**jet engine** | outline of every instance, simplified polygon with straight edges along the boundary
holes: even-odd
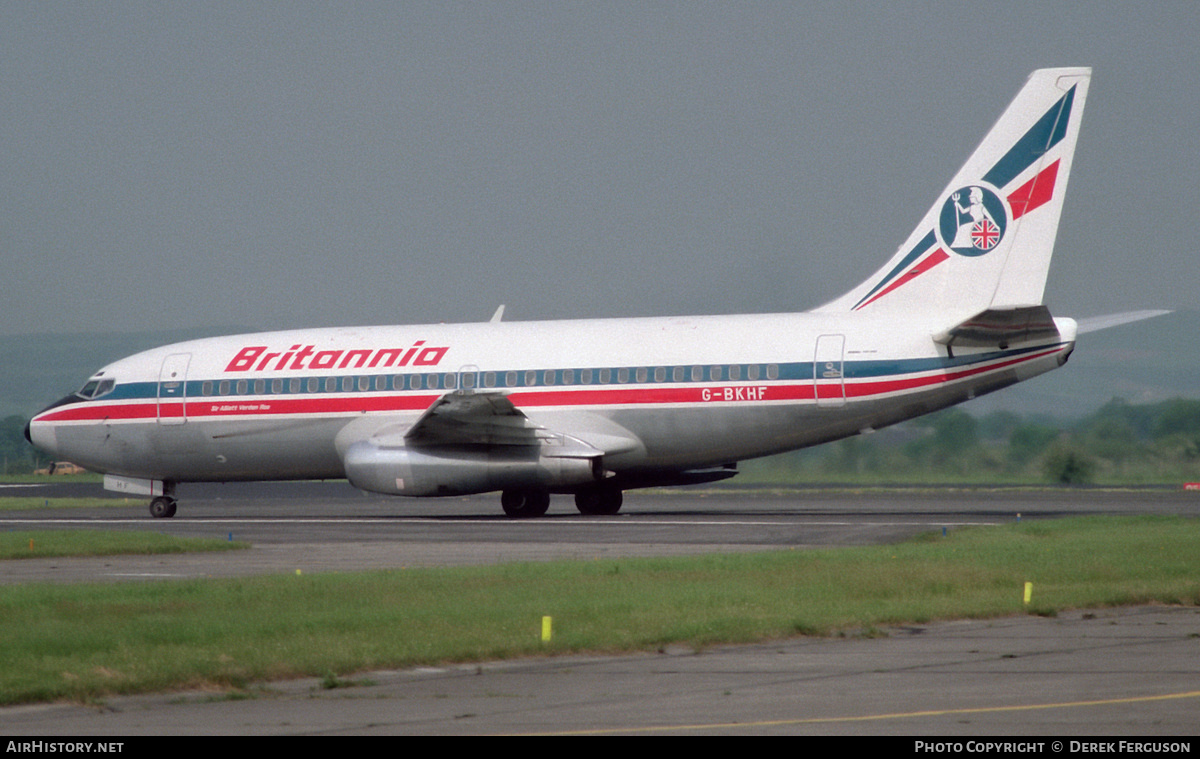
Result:
[[[477,451],[460,447],[382,447],[370,441],[361,441],[349,446],[344,455],[345,473],[351,484],[360,489],[383,494],[410,496],[437,496],[462,495],[501,490],[526,490],[561,491],[598,481],[604,477],[600,456],[544,456],[542,446],[479,447]]]

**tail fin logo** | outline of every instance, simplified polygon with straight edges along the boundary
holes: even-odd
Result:
[[[939,217],[939,232],[944,245],[959,255],[971,257],[982,256],[996,248],[1004,236],[1008,223],[1008,216],[1004,202],[991,189],[978,185],[971,185],[955,191],[944,203]]]

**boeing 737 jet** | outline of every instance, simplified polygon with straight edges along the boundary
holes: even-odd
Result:
[[[616,514],[625,489],[717,481],[734,476],[739,461],[824,443],[896,423],[989,393],[1063,365],[1075,346],[1077,322],[1051,316],[1042,298],[1090,79],[1089,68],[1037,70],[894,256],[859,286],[822,307],[803,313],[552,321],[482,323],[296,330],[197,340],[143,352],[105,366],[73,393],[32,417],[25,434],[40,450],[105,474],[105,488],[148,496],[153,517],[175,514],[177,484],[188,482],[343,478],[366,492],[424,497],[500,491],[503,510],[512,517],[542,516],[553,494],[571,494],[583,514]]]

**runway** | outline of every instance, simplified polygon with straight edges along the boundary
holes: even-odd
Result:
[[[636,733],[978,735],[1191,735],[1200,716],[1200,610],[1190,607],[1069,612],[1050,619],[1027,617],[889,628],[882,638],[797,639],[766,645],[692,651],[684,648],[620,657],[569,657],[361,674],[357,686],[324,691],[315,680],[266,684],[252,700],[225,701],[208,693],[106,699],[104,707],[35,706],[0,709],[0,730],[10,734],[345,734]],[[172,520],[151,520],[141,502],[96,509],[58,509],[0,513],[0,530],[84,528],[147,530],[249,541],[252,549],[217,555],[7,561],[0,563],[0,584],[90,579],[119,582],[293,571],[308,572],[574,558],[679,554],[885,543],[925,531],[1078,514],[1197,514],[1200,494],[1177,491],[912,489],[850,491],[629,493],[622,514],[614,518],[579,517],[568,497],[558,497],[546,519],[513,522],[502,516],[496,497],[416,501],[363,496],[342,483],[290,483],[249,486],[199,486],[181,494],[180,514]]]

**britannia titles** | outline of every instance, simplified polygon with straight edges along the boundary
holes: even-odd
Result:
[[[285,352],[269,352],[269,346],[249,346],[240,350],[225,368],[224,372],[322,370],[331,369],[418,366],[436,366],[450,348],[446,346],[425,346],[424,341],[419,340],[407,348],[332,350],[317,351],[313,345],[293,345]]]

